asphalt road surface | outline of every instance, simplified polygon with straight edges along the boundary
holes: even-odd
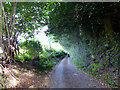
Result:
[[[76,68],[76,67],[72,65],[69,59],[69,57],[65,57],[58,65],[57,64],[55,68],[52,72],[52,78],[50,84],[50,88],[104,88],[104,86],[103,86],[98,82],[94,79],[92,78],[88,75],[84,73],[80,70]]]

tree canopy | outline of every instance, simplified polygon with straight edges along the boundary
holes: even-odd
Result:
[[[100,70],[104,69],[106,70],[111,67],[115,67],[114,68],[116,71],[116,73],[119,66],[118,62],[119,56],[119,46],[118,48],[120,37],[120,33],[118,32],[119,28],[119,12],[120,7],[119,3],[90,3],[83,2],[79,3],[75,2],[76,3],[64,2],[60,3],[57,3],[57,7],[50,13],[50,18],[48,26],[49,28],[49,34],[51,34],[55,36],[55,39],[59,41],[60,43],[70,54],[72,62],[78,67],[96,76],[99,75],[100,71]],[[117,80],[117,78],[115,82],[112,77],[109,82],[109,76],[106,76],[108,81],[111,85],[118,85]],[[114,76],[115,75],[111,76],[114,77]]]
[[[34,31],[42,26],[47,25],[48,25],[48,30],[46,33],[49,35],[53,35],[54,39],[60,43],[64,48],[64,49],[70,53],[70,58],[73,63],[79,68],[87,72],[97,76],[101,74],[102,76],[101,70],[105,69],[106,71],[107,69],[112,67],[114,68],[114,72],[116,72],[120,65],[118,64],[120,49],[119,45],[120,43],[120,32],[119,34],[120,23],[119,18],[120,20],[120,13],[119,11],[120,7],[120,3],[102,3],[104,2],[99,3],[81,2],[72,2],[74,3],[68,2],[54,2],[56,3],[50,2],[23,2],[3,2],[1,3],[2,15],[2,29],[0,33],[2,34],[1,39],[2,37],[3,58],[4,60],[9,61],[14,60],[14,55],[18,54],[19,47],[17,46],[18,42],[17,41],[18,35],[23,34],[24,32],[24,37],[27,39],[34,36]],[[30,55],[32,55],[32,50],[36,47],[37,47],[35,52],[33,56],[42,50],[39,42],[29,41],[25,41],[27,42],[21,43],[21,44],[23,48],[28,50]],[[111,85],[116,86],[118,85],[118,82],[116,78],[110,78],[110,80],[108,80],[109,76],[104,77]],[[40,59],[34,63],[35,66],[37,63],[38,69],[40,65],[45,64],[46,64],[42,57],[41,62]],[[119,73],[115,73],[116,76],[110,73],[111,77],[116,77]],[[46,50],[45,54],[50,51]],[[34,46],[33,48],[29,48],[33,46]],[[49,61],[49,58],[46,59]],[[57,54],[55,51],[55,55]],[[47,67],[47,65],[44,66]]]
[[[48,23],[48,19],[49,19],[48,15],[51,10],[53,6],[53,3],[48,3],[30,2],[1,2],[2,14],[2,26],[3,28],[1,32],[2,32],[2,46],[4,53],[4,59],[8,59],[8,56],[10,61],[10,59],[12,60],[16,51],[18,50],[17,42],[17,38],[19,34],[25,33],[24,37],[33,37],[34,35],[34,30],[37,29],[42,26],[47,24]]]

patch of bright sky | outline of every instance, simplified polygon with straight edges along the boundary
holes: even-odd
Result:
[[[57,50],[63,50],[62,46],[61,46],[58,41],[57,43],[53,42],[54,41],[53,39],[50,43],[49,40],[50,42],[50,37],[47,37],[45,33],[46,30],[47,32],[48,26],[44,26],[42,29],[40,28],[37,29],[39,30],[35,30],[34,36],[35,34],[34,38],[35,36],[35,40],[41,41],[39,42],[44,46],[42,47],[49,48],[50,48],[50,46],[53,48]],[[21,41],[19,40],[25,41],[25,38],[21,35],[19,36],[18,37],[18,41]],[[50,44],[51,44],[52,45],[50,45]]]

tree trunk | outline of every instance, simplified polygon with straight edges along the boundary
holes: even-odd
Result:
[[[2,11],[0,7],[0,51],[2,48]],[[0,53],[0,58],[1,56],[1,51]],[[1,3],[1,2],[0,1],[0,3]]]
[[[4,47],[3,48],[4,52],[4,56],[3,59],[7,61],[12,62],[13,59],[14,61],[14,55],[16,48],[15,50],[16,46],[15,48],[16,44],[16,38],[14,36],[15,32],[16,34],[15,27],[15,20],[16,8],[16,4],[17,3],[13,2],[13,9],[10,22],[8,24],[6,13],[5,12],[3,3],[1,3],[1,6],[3,14],[3,18],[4,22],[3,20],[4,25],[3,23],[4,31],[6,33],[5,36],[3,43]]]

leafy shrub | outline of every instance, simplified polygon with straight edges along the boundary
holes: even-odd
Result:
[[[34,39],[31,40],[27,40],[23,42],[20,42],[19,44],[20,48],[24,49],[25,53],[31,56],[32,57],[40,56],[38,55],[42,53],[42,47],[39,41],[35,41]]]
[[[22,62],[31,60],[31,56],[25,53],[21,54],[23,53],[19,53],[19,54],[14,56],[16,59]]]
[[[45,49],[44,52],[39,42],[34,40],[35,39],[19,43],[20,48],[24,50],[24,52],[22,53],[17,54],[19,55],[15,55],[15,58],[20,61],[23,62],[24,62],[26,68],[29,69],[29,67],[26,63],[25,61],[31,61],[33,66],[36,70],[37,72],[39,71],[43,71],[51,69],[51,67],[53,67],[56,63],[57,65],[57,62],[61,60],[61,59],[65,57],[65,55],[67,55],[65,52],[61,51],[57,51],[53,49]]]
[[[14,56],[16,57],[15,58],[18,60],[23,62],[26,61],[33,59],[35,57],[40,56],[38,55],[42,53],[42,46],[41,46],[39,41],[35,41],[34,39],[32,40],[27,40],[23,42],[21,42],[19,43],[20,49],[21,49],[25,50],[23,52],[19,52],[19,54]]]
[[[51,62],[49,60],[45,61],[45,59],[39,59],[41,60],[33,61],[33,63],[32,63],[35,68],[41,70],[45,70],[51,68],[52,66]]]
[[[51,69],[51,67],[53,67],[54,65],[57,64],[58,61],[60,61],[62,58],[65,57],[66,54],[64,52],[57,52],[55,50],[48,50],[46,52],[44,52],[44,55],[46,55],[46,56],[42,56],[38,59],[32,61],[33,66],[35,67],[35,69],[37,69],[37,71],[42,70],[42,71]],[[46,53],[46,52],[49,52],[49,53]],[[47,54],[49,54],[48,56]],[[47,57],[46,57],[47,56]]]

